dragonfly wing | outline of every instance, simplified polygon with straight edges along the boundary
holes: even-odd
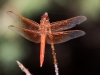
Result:
[[[85,16],[78,16],[65,20],[54,22],[51,23],[51,30],[54,31],[59,31],[69,29],[73,27],[78,24],[82,23],[83,22],[87,19]]]
[[[81,30],[68,30],[70,31],[57,32],[52,32],[53,39],[52,40],[54,44],[57,44],[65,42],[78,37],[85,35],[85,32]],[[48,35],[47,38],[47,43],[50,44],[50,39]]]
[[[37,31],[30,30],[23,28],[11,25],[8,27],[8,28],[17,33],[21,35],[25,38],[33,42],[38,43],[40,42],[40,33]]]
[[[11,11],[6,12],[8,13],[8,16],[9,14],[12,18],[13,19],[19,24],[17,25],[20,25],[25,28],[27,29],[38,30],[39,28],[39,24],[36,22],[21,16]]]

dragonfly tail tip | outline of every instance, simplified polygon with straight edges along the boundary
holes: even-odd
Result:
[[[40,67],[42,67],[42,64],[40,64]]]

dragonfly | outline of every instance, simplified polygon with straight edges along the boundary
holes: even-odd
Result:
[[[40,67],[42,67],[44,61],[45,47],[46,43],[49,44],[51,44],[52,51],[53,57],[55,61],[54,60],[55,65],[57,62],[56,57],[56,53],[54,52],[55,48],[54,50],[54,44],[57,44],[65,42],[78,37],[85,35],[85,32],[81,30],[67,30],[69,29],[77,25],[78,25],[83,22],[87,19],[85,16],[78,16],[65,20],[58,21],[50,23],[48,14],[46,11],[41,17],[40,24],[34,21],[24,17],[12,11],[8,11],[8,13],[7,11],[8,15],[12,17],[12,19],[16,21],[18,25],[19,25],[21,26],[16,26],[12,25],[8,26],[8,28],[24,37],[25,38],[31,41],[36,43],[40,43]]]

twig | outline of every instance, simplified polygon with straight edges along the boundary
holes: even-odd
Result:
[[[16,61],[19,66],[20,67],[22,71],[26,73],[26,75],[32,75],[27,68],[26,68],[18,61]]]
[[[59,75],[58,65],[57,61],[56,56],[54,45],[52,42],[51,45],[52,51],[54,63],[55,71],[55,75]]]
[[[54,63],[55,71],[55,75],[59,75],[58,65],[57,61],[56,54],[53,41],[53,36],[51,35],[49,36],[51,41],[51,46],[52,52]]]
[[[59,75],[58,69],[58,65],[56,64],[54,64],[55,70],[56,75]]]

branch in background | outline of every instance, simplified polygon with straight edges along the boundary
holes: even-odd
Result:
[[[27,74],[25,75],[32,75],[27,68],[25,68],[18,60],[17,63],[21,70],[25,73]],[[59,75],[58,69],[58,65],[56,64],[54,64],[55,70],[56,75]]]
[[[27,68],[25,68],[18,60],[17,63],[21,69],[22,71],[26,73],[26,75],[32,75]]]

